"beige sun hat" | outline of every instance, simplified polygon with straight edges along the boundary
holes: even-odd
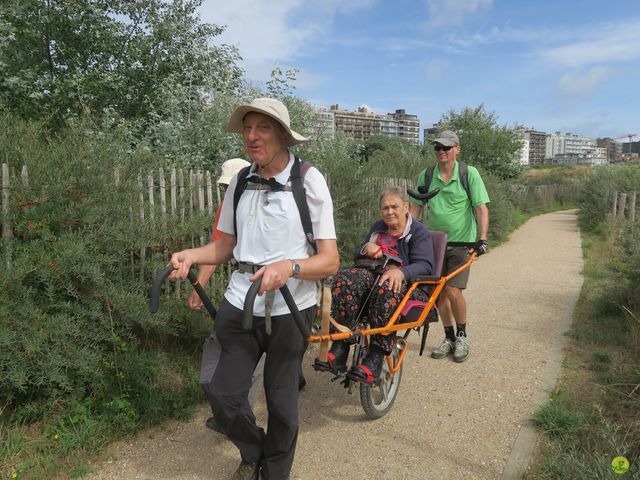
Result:
[[[234,112],[230,118],[228,125],[228,131],[234,133],[243,133],[243,120],[246,114],[253,112],[261,113],[270,117],[279,122],[287,132],[292,136],[289,145],[301,144],[309,141],[309,139],[292,130],[290,126],[290,116],[287,108],[283,103],[278,100],[270,98],[256,98],[250,104],[240,105]]]
[[[221,169],[221,176],[218,178],[217,183],[220,184],[228,185],[233,177],[235,175],[242,169],[246,167],[251,165],[250,162],[240,158],[234,158],[226,161],[222,164]]]

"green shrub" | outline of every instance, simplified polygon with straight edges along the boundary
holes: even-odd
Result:
[[[490,199],[489,208],[490,221],[489,226],[489,237],[492,242],[500,242],[505,241],[514,229],[516,221],[516,213],[514,205],[505,190],[504,184],[500,183],[498,178],[492,175],[482,173],[482,176],[488,191]]]
[[[594,168],[580,180],[580,185],[577,197],[579,209],[579,219],[582,227],[589,231],[596,232],[601,230],[606,217],[612,210],[613,192],[618,191],[623,192],[640,191],[640,165],[636,164],[626,165],[599,167]]]
[[[199,215],[179,226],[178,222],[141,222],[132,220],[130,209],[137,197],[137,172],[159,165],[150,154],[133,152],[124,138],[116,134],[96,136],[82,122],[52,138],[38,123],[26,124],[0,111],[0,149],[13,167],[28,165],[29,186],[14,180],[11,192],[13,239],[4,238],[3,265],[9,260],[12,267],[0,269],[0,404],[16,422],[44,421],[66,431],[76,431],[76,439],[66,439],[69,448],[101,432],[130,432],[137,424],[156,421],[167,415],[183,415],[184,409],[201,397],[195,372],[198,351],[207,329],[207,324],[185,319],[186,308],[174,296],[165,298],[162,311],[150,316],[146,297],[153,272],[165,263],[164,251],[172,251],[189,240],[192,233],[209,228],[209,214]],[[81,404],[88,419],[67,422]],[[148,251],[144,269],[138,257],[142,247]],[[110,417],[109,425],[101,427],[102,417]],[[115,167],[119,169],[119,184],[115,182]]]

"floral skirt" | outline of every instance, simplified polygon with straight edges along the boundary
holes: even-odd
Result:
[[[352,329],[356,328],[356,319],[358,312],[372,287],[377,275],[366,269],[360,268],[349,268],[340,270],[334,277],[331,290],[332,294],[331,315],[337,322]],[[371,295],[368,308],[365,313],[372,328],[384,327],[408,290],[405,283],[399,293],[395,293],[385,285],[375,287]],[[374,335],[372,341],[373,345],[377,345],[389,354],[393,345],[394,335]],[[411,300],[428,301],[428,295],[422,289],[415,289],[411,296]]]

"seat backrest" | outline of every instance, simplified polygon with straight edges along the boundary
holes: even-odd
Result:
[[[447,244],[447,240],[448,236],[445,232],[435,231],[431,231],[435,264],[434,267],[434,275],[440,277],[442,274],[445,257]]]

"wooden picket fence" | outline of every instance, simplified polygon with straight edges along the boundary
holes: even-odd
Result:
[[[164,226],[171,222],[183,223],[196,216],[208,216],[212,222],[222,194],[219,185],[212,180],[211,171],[184,171],[178,168],[160,169],[138,175],[136,195],[128,209],[132,225]],[[12,249],[14,238],[12,219],[12,190],[29,188],[29,175],[27,167],[23,165],[18,179],[17,172],[11,170],[8,164],[2,163],[2,193],[1,200],[2,244],[6,268],[12,268]],[[136,252],[128,252],[128,260],[131,276],[143,280],[153,277],[157,264],[168,262],[170,253],[166,248],[160,248],[156,245],[145,245]],[[212,293],[223,290],[229,276],[230,266],[218,269],[211,282]],[[208,228],[191,236],[189,248],[210,242],[212,228]],[[174,290],[177,296],[181,295],[181,285],[177,281],[173,287],[166,286],[166,291]],[[114,178],[116,185],[120,183],[120,173],[115,169]]]
[[[132,225],[149,226],[162,226],[178,223],[183,224],[196,216],[213,218],[223,195],[210,171],[187,171],[174,167],[167,169],[159,169],[138,175],[136,192],[128,209]],[[353,188],[364,201],[364,208],[349,213],[354,230],[364,234],[370,227],[371,223],[379,217],[378,199],[381,192],[394,185],[403,189],[415,188],[415,179],[397,178],[364,178]],[[2,241],[6,267],[11,269],[13,230],[11,206],[11,190],[21,188],[28,189],[30,180],[27,166],[22,167],[19,173],[10,169],[5,162],[2,166],[2,219]],[[154,274],[153,269],[169,260],[170,251],[166,246],[147,245],[134,252],[128,252],[129,276],[147,282]],[[233,268],[230,264],[217,269],[208,287],[209,293],[220,299]],[[635,191],[630,194],[615,194],[614,215],[627,215],[635,219]],[[566,191],[557,186],[539,186],[522,189],[513,193],[525,196],[534,193],[549,203]],[[187,248],[205,244],[210,241],[211,229],[207,228],[192,235]],[[176,297],[184,296],[185,289],[178,281],[170,286],[166,285],[166,292],[175,292]],[[116,170],[113,176],[117,185],[120,181],[120,173]],[[326,177],[328,185],[331,191],[331,179]],[[341,193],[333,192],[334,196]]]
[[[613,191],[611,195],[612,203],[612,209],[611,213],[614,219],[625,219],[631,222],[635,222],[636,216],[636,210],[637,206],[636,202],[637,194],[635,191],[629,192],[623,192]]]

